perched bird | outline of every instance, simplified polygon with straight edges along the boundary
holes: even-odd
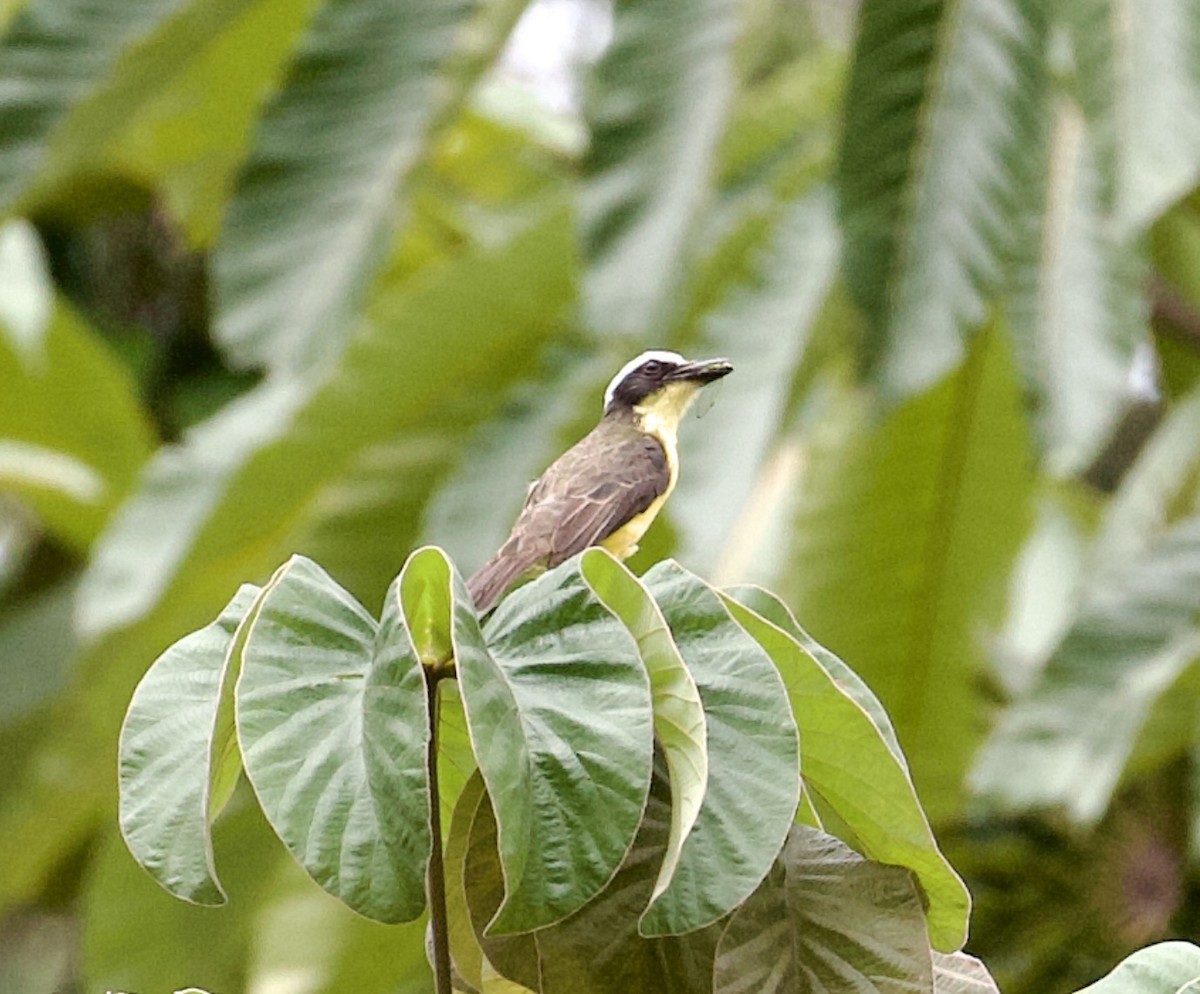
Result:
[[[677,426],[701,387],[730,373],[733,366],[726,360],[688,361],[674,351],[646,351],[626,364],[609,383],[604,396],[604,413],[596,427],[554,462],[528,490],[526,500],[507,540],[493,557],[467,583],[479,614],[487,612],[515,580],[527,573],[556,566],[591,545],[601,545],[620,559],[628,558],[674,488],[678,473]]]

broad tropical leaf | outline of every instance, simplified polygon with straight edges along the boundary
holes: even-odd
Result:
[[[247,775],[273,828],[315,881],[363,915],[384,922],[410,921],[425,907],[425,870],[430,851],[430,791],[426,775],[429,726],[424,673],[399,603],[403,574],[390,588],[379,624],[316,564],[294,556],[267,588],[247,639],[237,691],[237,729]]]
[[[423,152],[438,114],[464,94],[447,72],[478,10],[476,0],[422,0],[401,4],[329,0],[321,6],[280,91],[263,116],[251,156],[237,183],[214,254],[216,334],[235,363],[294,371],[307,369],[338,354],[377,267],[383,262],[397,219],[397,185]],[[506,34],[487,39],[495,52]]]
[[[821,664],[833,654],[818,655],[794,639],[787,631],[727,597],[726,602],[735,620],[755,638],[777,666],[786,687],[802,742],[802,775],[807,786],[821,797],[854,834],[864,853],[877,862],[905,866],[913,871],[927,898],[930,939],[937,948],[950,952],[960,947],[966,939],[971,900],[965,886],[939,849],[912,784],[902,757],[892,752],[886,736],[852,690],[857,681],[843,682],[844,663],[832,673]]]
[[[1127,957],[1106,977],[1080,990],[1076,994],[1186,994],[1191,994],[1200,978],[1200,948],[1188,942],[1173,941],[1159,943],[1140,950]]]
[[[244,584],[214,622],[174,643],[152,665],[134,693],[122,730],[119,744],[120,828],[132,856],[166,889],[178,898],[201,904],[222,904],[226,900],[214,867],[210,826],[220,804],[210,805],[212,776],[218,757],[211,755],[218,717],[218,709],[234,649],[240,652],[242,640],[236,634],[247,618],[260,590]]]
[[[794,818],[800,798],[798,737],[784,685],[769,656],[732,616],[717,592],[670,560],[651,569],[643,579],[669,624],[673,639],[700,692],[708,727],[709,784],[698,818],[686,841],[670,884],[646,912],[640,927],[644,936],[680,934],[714,923],[747,898],[768,872]]]
[[[865,357],[875,378],[890,397],[905,398],[931,386],[960,364],[966,354],[965,339],[986,324],[989,295],[996,285],[1008,230],[1013,163],[1020,160],[1026,119],[1037,111],[1033,98],[1040,35],[1030,0],[923,0],[898,4],[888,0],[867,0],[860,9],[858,34],[846,101],[846,115],[840,167],[847,285],[870,323]]]
[[[678,303],[691,233],[713,190],[716,151],[732,86],[730,57],[738,25],[738,5],[730,0],[688,0],[684,3],[655,0],[629,0],[614,7],[614,38],[595,70],[587,116],[592,136],[581,203],[584,251],[588,263],[583,290],[584,318],[595,331],[633,335],[664,324]]]
[[[821,994],[854,994],[865,989],[890,994],[933,989],[933,972],[919,894],[906,871],[868,861],[834,838],[808,826],[795,826],[772,873],[746,904],[734,914],[719,941],[714,978],[715,994],[750,992],[780,994],[800,990]]]
[[[575,558],[504,598],[481,634],[468,606],[455,615],[455,642],[458,679],[475,754],[495,810],[506,896],[490,928],[498,933],[526,931],[559,921],[593,897],[612,877],[633,840],[649,788],[653,747],[653,715],[650,687],[635,640],[620,619],[593,593]],[[469,596],[459,580],[458,601],[469,606]]]
[[[698,689],[673,640],[666,621],[649,592],[621,564],[601,548],[586,550],[580,561],[580,571],[601,601],[621,619],[636,641],[650,680],[656,741],[663,754],[671,786],[671,812],[669,837],[651,898],[656,901],[669,884],[680,858],[683,843],[694,825],[704,799],[708,779],[707,724]]]

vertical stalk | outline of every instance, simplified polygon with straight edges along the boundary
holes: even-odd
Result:
[[[443,846],[440,818],[440,798],[437,767],[439,708],[438,685],[442,677],[435,671],[426,669],[427,701],[431,724],[431,730],[427,758],[427,773],[430,786],[431,806],[430,819],[432,846],[427,875],[427,891],[432,936],[434,977],[436,994],[452,994]]]

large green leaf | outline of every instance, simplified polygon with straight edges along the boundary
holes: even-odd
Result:
[[[1117,204],[1117,220],[1127,232],[1143,229],[1172,202],[1189,191],[1200,178],[1200,9],[1189,0],[1140,0],[1133,9],[1114,1],[1107,5],[1109,16],[1105,22],[1114,33],[1119,55],[1118,71],[1123,90],[1119,98],[1120,157]]]
[[[663,326],[677,303],[691,235],[713,188],[716,152],[731,87],[730,51],[738,26],[738,5],[730,0],[627,0],[614,8],[614,38],[594,72],[587,116],[592,135],[581,202],[584,250],[589,264],[583,285],[585,322],[596,331],[635,334]]]
[[[982,731],[983,715],[977,684],[984,662],[983,633],[1001,609],[1003,589],[995,580],[1006,572],[1027,526],[1032,485],[1026,429],[1011,365],[994,331],[977,340],[967,365],[927,394],[900,407],[880,422],[873,422],[844,394],[837,396],[811,432],[800,436],[803,465],[796,487],[792,523],[786,534],[790,548],[780,551],[775,535],[763,542],[762,555],[786,562],[771,581],[814,637],[847,662],[877,694],[894,723],[924,806],[934,822],[957,809],[969,754]]]
[[[784,685],[769,656],[733,617],[717,593],[671,560],[652,568],[643,579],[670,626],[672,637],[700,692],[708,725],[709,782],[701,810],[683,848],[672,881],[644,915],[640,928],[644,935],[680,934],[711,924],[745,900],[768,872],[794,818],[800,798],[798,736]]]
[[[1008,228],[1013,163],[1020,161],[1025,121],[1036,111],[1030,97],[1035,85],[1038,32],[1030,0],[867,0],[860,9],[858,35],[847,95],[839,174],[846,244],[845,273],[851,293],[870,319],[866,358],[885,393],[902,398],[930,386],[959,364],[965,355],[964,338],[986,323],[987,298],[996,281]]]
[[[1080,990],[1076,994],[1183,994],[1194,989],[1193,985],[1200,977],[1200,948],[1188,942],[1174,941],[1159,943],[1140,950],[1127,957],[1107,976]]]
[[[637,642],[642,661],[649,675],[654,714],[655,739],[663,754],[671,786],[670,832],[652,896],[652,901],[659,898],[668,885],[677,867],[685,839],[694,825],[704,798],[708,780],[707,724],[698,688],[674,643],[665,618],[648,591],[619,562],[601,548],[588,549],[581,557],[580,571],[600,600],[622,620]]]
[[[245,640],[236,634],[250,614],[260,589],[244,584],[214,622],[174,643],[150,667],[134,694],[122,729],[119,744],[120,828],[133,857],[172,895],[201,904],[222,904],[226,900],[213,863],[210,824],[221,804],[213,804],[212,785],[222,757],[214,748],[220,698],[233,690],[226,671],[237,671],[237,660],[231,658]],[[231,777],[221,778],[227,789]]]
[[[1111,195],[1106,192],[1105,150],[1099,125],[1089,123],[1082,108],[1068,96],[1058,95],[1049,102],[1048,147],[1045,154],[1045,171],[1031,180],[1031,195],[1040,198],[1020,227],[1024,237],[1010,281],[1008,316],[1015,342],[1017,359],[1035,400],[1034,417],[1052,472],[1063,475],[1083,469],[1097,455],[1130,398],[1129,377],[1135,345],[1144,339],[1146,315],[1142,296],[1143,268],[1131,245],[1116,238],[1112,221]]]
[[[932,955],[933,975],[933,994],[1000,994],[999,987],[984,964],[978,959],[962,952],[944,953],[934,951]]]
[[[129,47],[146,38],[177,10],[187,6],[186,0],[100,0],[38,0],[25,6],[8,26],[0,43],[0,131],[6,138],[0,153],[0,210],[9,207],[42,164],[51,137],[68,112],[110,73],[119,56]]]
[[[501,901],[501,878],[494,818],[485,797],[469,813],[469,845],[464,866],[464,897],[484,954],[503,976],[545,994],[614,994],[629,991],[709,992],[719,925],[683,936],[648,938],[638,935],[638,918],[651,897],[670,833],[670,793],[664,766],[659,762],[638,833],[618,872],[595,898],[561,922],[528,935],[507,937],[485,934],[483,928]]]
[[[425,768],[429,726],[424,674],[400,607],[400,576],[389,592],[379,624],[315,563],[295,556],[273,581],[262,600],[243,652],[243,666],[237,689],[237,726],[246,772],[275,831],[318,884],[367,917],[392,922],[412,920],[425,905],[425,870],[430,851],[430,792]]]
[[[235,363],[293,370],[310,368],[338,353],[378,266],[382,263],[396,222],[396,185],[425,150],[432,124],[442,108],[463,96],[461,81],[447,76],[447,68],[470,33],[476,0],[418,0],[402,4],[330,0],[321,6],[282,87],[263,116],[251,155],[237,182],[213,256],[217,337]],[[493,52],[505,36],[503,29],[486,39]]]
[[[869,862],[834,838],[810,827],[795,825],[772,873],[746,904],[734,914],[720,939],[715,968],[714,994],[755,991],[764,994],[781,994],[801,990],[815,994],[854,994],[867,990],[893,994],[932,989],[933,975],[920,899],[912,880],[904,870]]]
[[[460,580],[456,593],[455,642],[458,679],[477,761],[495,808],[506,897],[490,927],[497,932],[525,931],[558,921],[593,897],[612,877],[633,840],[649,788],[653,747],[653,717],[650,688],[634,636],[590,588],[575,558],[506,597],[488,621],[484,642]]]
[[[1078,822],[1092,822],[1104,812],[1153,704],[1200,655],[1200,517],[1191,517],[1171,528],[1144,553],[1088,596],[1033,691],[1005,711],[978,758],[971,780],[976,790],[1008,808],[1060,805]]]
[[[319,551],[330,568],[363,571],[364,561],[377,588],[363,594],[377,597],[415,533],[415,514],[390,516],[375,474],[365,495],[344,486],[362,460],[379,457],[379,445],[393,443],[398,452],[386,466],[386,497],[427,493],[437,469],[453,449],[446,424],[468,424],[496,409],[496,380],[517,376],[570,297],[570,231],[565,217],[555,212],[494,250],[469,254],[414,281],[382,287],[373,302],[370,325],[334,366],[312,380],[273,378],[190,432],[181,447],[163,451],[152,461],[135,496],[122,507],[90,562],[79,597],[83,631],[94,635],[146,616],[171,589],[180,595],[163,601],[161,615],[184,605],[224,597],[233,575],[263,576],[296,545],[295,530],[302,525],[310,535],[306,548],[320,544],[311,535],[324,520],[337,520],[348,502],[361,518],[361,504],[378,511],[362,534],[347,530]],[[381,529],[395,538],[380,542]],[[447,363],[448,349],[459,358]]]
[[[0,443],[0,489],[17,494],[32,508],[46,528],[76,548],[86,548],[126,493],[150,451],[152,440],[149,422],[138,401],[127,372],[65,303],[56,301],[36,337],[23,333],[20,342],[0,332]],[[37,263],[24,273],[27,281],[39,281],[46,276]]]
[[[833,654],[818,656],[780,627],[731,600],[725,600],[735,620],[757,640],[778,668],[786,686],[803,745],[802,772],[805,784],[819,795],[852,831],[865,854],[878,862],[905,866],[913,871],[928,900],[929,936],[936,947],[950,952],[965,942],[971,901],[965,886],[938,848],[902,759],[892,751],[885,735],[853,692],[854,681],[843,683],[844,663],[832,673],[821,664]]]

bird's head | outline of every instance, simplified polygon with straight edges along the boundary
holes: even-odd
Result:
[[[652,350],[643,353],[624,365],[608,385],[605,394],[605,415],[629,411],[644,420],[651,418],[660,423],[674,427],[690,405],[701,387],[728,374],[734,368],[726,358],[690,362],[676,352]]]

